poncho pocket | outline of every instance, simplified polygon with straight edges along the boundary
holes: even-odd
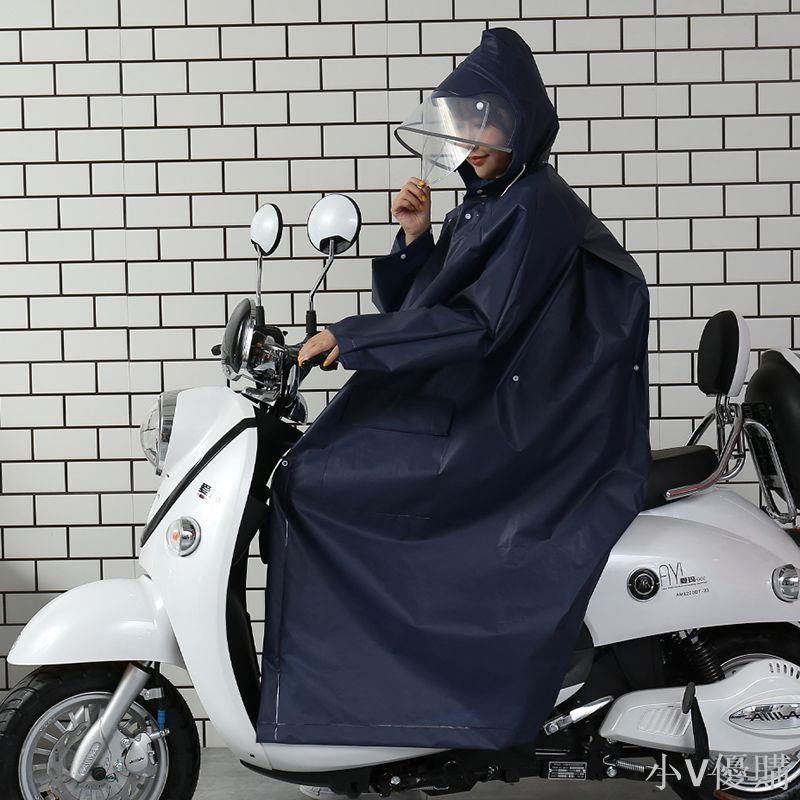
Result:
[[[423,517],[435,515],[436,482],[440,476],[454,418],[454,404],[450,399],[421,395],[413,396],[376,390],[351,395],[342,413],[340,437],[336,448],[331,448],[326,466],[321,493],[330,498],[347,498],[347,502],[341,510],[341,514],[369,512],[387,514],[408,514],[410,510]]]

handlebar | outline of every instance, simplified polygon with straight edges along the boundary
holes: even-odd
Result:
[[[338,361],[327,366],[323,366],[325,361],[332,351],[331,349],[305,360],[301,366],[315,367],[317,366],[326,371],[334,370],[338,368]],[[296,364],[299,354],[304,342],[303,342],[293,346],[287,346],[286,349]],[[211,347],[211,354],[217,356],[221,356],[221,343]]]
[[[287,347],[288,350],[294,362],[298,364],[302,369],[318,367],[326,371],[332,370],[338,368],[338,361],[326,367],[323,366],[324,361],[330,354],[332,350],[325,351],[310,358],[305,359],[300,365],[298,361],[299,353],[306,341]]]
[[[226,373],[233,381],[245,375],[255,382],[256,388],[244,392],[270,406],[272,413],[290,417],[298,404],[298,388],[314,366],[327,371],[338,369],[338,361],[322,366],[333,350],[326,351],[304,360],[301,365],[297,359],[309,337],[293,345],[287,345],[280,330],[271,326],[260,326],[252,323],[247,338],[247,352],[240,355],[241,361],[233,365]],[[223,343],[211,347],[211,354],[225,360]]]

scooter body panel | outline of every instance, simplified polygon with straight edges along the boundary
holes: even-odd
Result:
[[[708,492],[688,497],[639,514],[615,545],[589,603],[585,620],[596,646],[614,643],[683,629],[771,622],[797,623],[800,618],[800,604],[779,599],[772,588],[772,574],[776,568],[789,563],[800,566],[800,550],[788,534],[762,511],[730,489],[715,488]],[[631,575],[642,569],[650,569],[658,579],[659,588],[649,600],[635,599],[628,586]]]
[[[346,769],[409,758],[435,751],[422,749],[268,744],[257,743],[254,729],[240,697],[228,646],[225,615],[227,586],[236,538],[253,474],[257,447],[257,433],[254,427],[239,434],[216,455],[178,497],[140,553],[140,563],[159,588],[199,699],[217,732],[239,759],[264,769],[308,772]],[[183,391],[178,397],[173,430],[163,480],[150,513],[151,518],[182,479],[216,441],[241,420],[253,417],[253,406],[244,398],[225,387],[205,387]],[[193,518],[200,526],[200,545],[189,555],[181,558],[169,551],[165,534],[171,522],[181,516]]]
[[[137,579],[111,579],[93,582],[72,589],[56,597],[38,612],[25,627],[9,653],[8,662],[18,665],[40,665],[121,661],[156,661],[185,667],[161,595],[148,577]]]
[[[218,733],[240,757],[243,752],[256,753],[253,728],[240,697],[228,648],[225,617],[227,585],[235,542],[253,473],[257,446],[257,429],[249,427],[230,440],[188,484],[175,500],[142,548],[139,561],[160,591],[190,676],[203,706]],[[223,387],[202,387],[181,392],[178,396],[171,438],[162,481],[148,517],[148,522],[194,466],[198,463],[214,444],[238,423],[255,415],[252,405],[234,391]],[[200,543],[189,555],[179,556],[170,550],[166,535],[171,523],[181,517],[191,518],[199,525]]]

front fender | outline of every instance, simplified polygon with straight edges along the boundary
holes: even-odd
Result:
[[[155,661],[185,667],[169,618],[160,596],[149,578],[144,576],[137,579],[109,579],[82,585],[56,597],[36,614],[20,633],[8,656],[8,662],[17,665],[37,665],[118,661]]]

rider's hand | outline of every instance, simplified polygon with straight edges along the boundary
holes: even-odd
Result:
[[[313,336],[305,342],[298,355],[298,362],[301,366],[305,360],[313,357],[330,350],[331,352],[325,360],[322,366],[327,366],[337,360],[340,352],[335,338],[329,330],[326,329]]]
[[[410,244],[413,240],[426,231],[431,224],[430,187],[417,177],[411,177],[398,193],[393,201],[391,212],[403,228],[406,238],[406,243]]]

